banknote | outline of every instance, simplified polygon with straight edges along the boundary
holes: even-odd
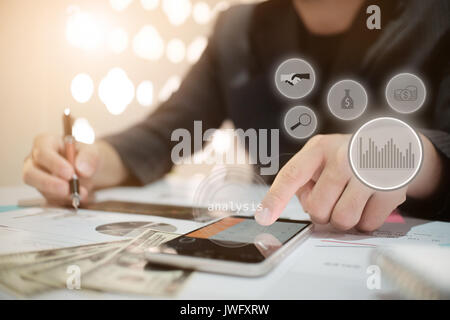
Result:
[[[118,241],[116,242],[104,243],[82,246],[42,251],[12,254],[0,256],[0,286],[6,291],[18,297],[24,297],[49,290],[53,289],[57,286],[49,282],[36,281],[27,275],[40,271],[38,270],[45,270],[59,266],[70,265],[70,263],[100,253],[113,251],[123,245],[127,241]]]
[[[147,230],[127,243],[117,248],[107,248],[96,253],[70,259],[58,264],[50,264],[46,267],[28,269],[21,273],[23,278],[52,287],[65,287],[68,277],[67,268],[70,264],[78,267],[81,273],[81,290],[94,290],[99,291],[154,295],[171,295],[178,291],[189,276],[191,272],[181,270],[157,268],[148,264],[144,254],[145,250],[151,247],[157,246],[178,236],[178,234],[152,230]]]
[[[21,272],[30,267],[31,266],[22,266],[24,267],[9,268],[0,270],[0,286],[2,290],[7,292],[17,297],[26,297],[33,294],[50,290],[52,289],[52,287],[23,278]],[[53,263],[49,262],[47,263],[50,265]]]
[[[148,230],[134,241],[130,243],[119,253],[113,256],[107,261],[103,261],[101,267],[94,270],[86,275],[81,283],[84,287],[96,290],[137,294],[158,295],[172,295],[179,291],[179,290],[189,277],[191,273],[190,271],[162,267],[149,264],[146,259],[144,253],[148,248],[156,246],[175,238],[179,236],[178,234]]]
[[[68,256],[72,256],[74,254],[81,254],[84,252],[96,251],[104,247],[112,246],[110,245],[116,243],[118,244],[127,242],[130,240],[118,240],[120,241],[98,243],[86,245],[54,249],[35,251],[14,253],[10,254],[0,255],[0,270],[7,268],[14,268],[18,266],[22,266],[30,264],[34,264],[47,261],[50,261]]]
[[[45,263],[39,266],[33,266],[20,270],[19,273],[22,279],[38,284],[52,288],[67,288],[67,282],[70,278],[70,272],[68,272],[74,265],[80,272],[80,282],[84,270],[89,270],[100,261],[104,259],[108,256],[116,253],[118,249],[117,245],[112,247],[102,248],[97,251],[76,255],[62,259],[58,262]],[[27,292],[28,295],[36,293],[34,292]]]

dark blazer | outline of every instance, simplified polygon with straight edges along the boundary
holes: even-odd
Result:
[[[287,109],[299,103],[285,100],[273,87],[273,78],[277,65],[286,58],[294,56],[302,57],[318,67],[315,90],[300,102],[314,109],[318,118],[318,133],[352,133],[367,120],[380,115],[397,117],[411,124],[430,139],[444,160],[445,164],[445,176],[441,187],[434,197],[421,201],[407,200],[403,209],[413,213],[424,213],[427,217],[441,218],[450,215],[450,86],[450,2],[446,0],[391,0],[369,1],[380,6],[382,22],[381,30],[369,30],[366,26],[366,4],[361,10],[350,28],[329,51],[326,46],[319,48],[308,44],[309,34],[289,0],[274,0],[252,5],[236,6],[225,12],[219,17],[206,49],[199,60],[189,71],[178,90],[149,117],[125,131],[105,138],[116,148],[124,163],[140,184],[147,184],[168,172],[172,166],[170,155],[174,142],[170,141],[172,130],[184,127],[192,132],[194,120],[202,120],[203,129],[218,128],[225,119],[231,119],[236,128],[246,129],[251,128],[280,129],[280,167],[295,153],[300,150],[305,141],[294,141],[282,130],[282,117]],[[357,80],[365,86],[369,96],[369,105],[363,117],[350,121],[339,121],[331,115],[326,106],[326,92],[335,81],[348,78]],[[395,113],[387,104],[384,95],[385,86],[391,77],[399,72],[409,72],[419,75],[427,86],[427,99],[424,106],[415,113],[407,115]],[[320,61],[327,61],[327,68],[321,69]]]

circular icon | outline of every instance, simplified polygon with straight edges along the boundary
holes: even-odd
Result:
[[[315,130],[317,126],[317,119],[314,112],[310,108],[303,106],[296,106],[288,110],[284,118],[284,123],[285,129],[289,135],[295,138],[299,139],[303,139],[308,137],[312,135]]]
[[[409,183],[417,174],[421,166],[423,158],[423,150],[421,141],[418,135],[409,125],[402,121],[394,118],[386,117],[371,120],[359,128],[352,138],[349,147],[349,156],[351,167],[354,173],[363,183],[372,188],[378,190],[392,190],[400,188]]]
[[[419,109],[425,101],[426,97],[426,89],[422,80],[414,74],[406,73],[402,73],[393,77],[388,83],[386,87],[385,93],[387,101],[391,108],[400,113],[411,113]]]
[[[342,120],[352,120],[358,118],[365,110],[367,106],[368,100],[367,94],[363,86],[359,83],[353,80],[341,80],[332,86],[327,97],[327,103],[329,108],[333,115]]]
[[[284,61],[277,69],[275,75],[275,84],[280,93],[289,98],[294,99],[298,99],[303,97],[310,93],[314,86],[315,82],[315,74],[313,69],[309,63],[301,59],[295,58]]]

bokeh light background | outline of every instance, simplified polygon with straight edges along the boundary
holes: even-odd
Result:
[[[206,46],[211,29],[218,14],[233,4],[250,1],[224,0],[65,0],[0,0],[0,152],[1,156],[0,185],[21,185],[21,173],[23,161],[31,149],[33,137],[39,133],[46,132],[62,135],[61,115],[64,109],[70,107],[77,120],[74,126],[76,139],[91,144],[96,137],[120,130],[138,121],[154,110],[177,89],[183,77],[192,64],[196,62]],[[221,150],[227,143],[227,137],[218,132],[214,145]]]

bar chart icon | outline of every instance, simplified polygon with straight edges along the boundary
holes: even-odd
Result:
[[[358,151],[359,155],[358,164],[360,169],[415,169],[415,153],[412,152],[412,143],[408,142],[408,147],[401,150],[395,142],[394,138],[390,138],[382,147],[379,147],[372,138],[368,138],[365,142],[362,137],[359,137],[358,146]]]
[[[350,142],[349,149],[349,158],[351,167],[356,177],[365,184],[370,187],[377,190],[392,190],[403,187],[407,184],[415,177],[421,166],[423,159],[423,150],[421,141],[414,129],[404,122],[395,118],[387,117],[373,119],[361,126],[353,136]]]

